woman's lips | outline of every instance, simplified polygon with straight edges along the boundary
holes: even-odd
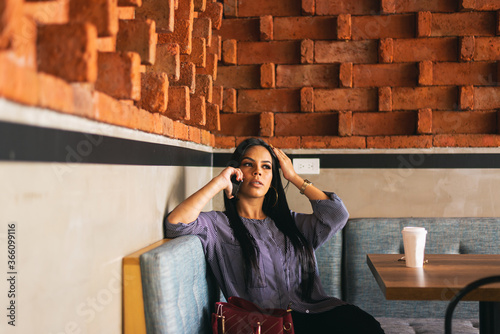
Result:
[[[257,181],[251,181],[249,184],[253,186],[258,187],[263,186],[263,183],[259,181],[255,180]]]

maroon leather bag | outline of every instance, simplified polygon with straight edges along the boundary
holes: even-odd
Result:
[[[216,313],[212,313],[212,326],[213,334],[294,334],[294,330],[291,313],[291,309],[287,310],[281,309],[263,309],[251,302],[238,297],[229,297],[228,302],[216,302]]]

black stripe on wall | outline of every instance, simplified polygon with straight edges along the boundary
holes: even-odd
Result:
[[[38,127],[4,122],[0,122],[0,161],[60,162],[65,163],[85,163],[131,165],[189,166],[212,166],[212,153],[199,151],[187,148],[145,142],[71,131]]]
[[[0,161],[59,162],[134,165],[193,166],[211,167],[224,167],[229,160],[231,153],[210,153],[187,148],[91,134],[73,131],[61,130],[4,122],[0,122]],[[465,154],[413,154],[405,153],[399,154],[347,153],[345,154],[291,154],[289,158],[319,158],[321,168],[343,168],[347,169],[364,168],[384,169],[391,168],[448,169],[446,168],[483,169],[495,169],[500,168],[500,154],[477,153]]]
[[[396,154],[349,154],[289,154],[290,159],[299,158],[320,158],[320,168],[329,168],[333,169],[337,168],[350,169],[358,168],[377,169],[413,168],[424,169],[449,169],[453,168],[478,169],[483,169],[500,168],[500,154],[410,154],[406,153]],[[225,167],[230,158],[230,153],[216,153],[214,156],[214,167]]]

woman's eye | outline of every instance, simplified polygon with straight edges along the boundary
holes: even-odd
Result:
[[[252,165],[252,163],[248,162],[243,163],[243,166],[246,167],[251,167]]]
[[[263,165],[263,168],[267,169],[271,169],[271,166],[269,165]]]

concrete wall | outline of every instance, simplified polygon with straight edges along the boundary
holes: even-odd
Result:
[[[1,149],[0,170],[0,237],[1,277],[0,281],[1,333],[27,333],[50,334],[73,333],[121,333],[122,319],[122,278],[121,263],[124,256],[163,238],[162,220],[165,212],[174,208],[180,201],[200,187],[212,177],[211,166],[178,166],[169,157],[165,157],[166,165],[134,165],[128,164],[19,161],[23,153],[14,149],[7,153]],[[211,148],[163,138],[125,129],[116,128],[39,109],[32,109],[1,101],[0,121],[14,121],[25,124],[46,125],[53,127],[130,139],[140,143],[151,142],[185,150],[186,154],[210,154]],[[85,161],[99,156],[106,145],[106,140],[99,142],[102,137],[94,136],[95,142],[90,146],[81,141],[71,144],[59,143],[65,154],[73,149]],[[13,270],[7,269],[8,227],[15,223],[16,258]],[[15,301],[16,312],[15,327],[8,325],[7,309],[11,300]],[[15,276],[15,298],[8,298],[10,287],[5,277]],[[117,156],[135,154],[125,147]],[[34,147],[43,146],[42,142],[30,142]],[[68,161],[76,161],[76,155],[70,155]],[[19,143],[10,142],[12,148]],[[9,154],[12,159],[6,159],[5,154]],[[5,141],[0,146],[8,145]],[[8,275],[12,271],[17,274]]]

